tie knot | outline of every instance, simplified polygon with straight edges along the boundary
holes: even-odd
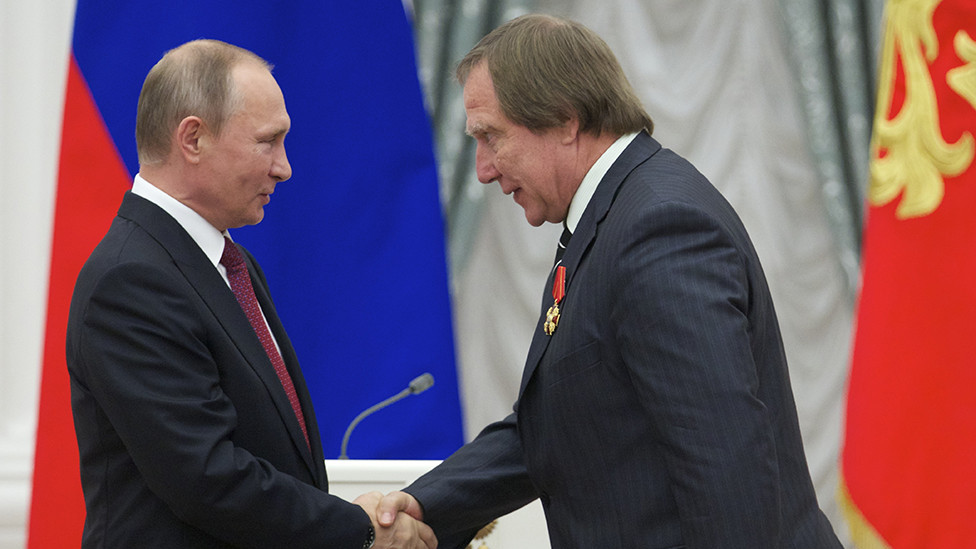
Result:
[[[228,237],[224,237],[224,248],[220,262],[230,272],[236,272],[246,267],[245,266],[243,256],[237,247]]]

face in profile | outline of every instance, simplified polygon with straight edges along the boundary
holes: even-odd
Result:
[[[479,181],[486,184],[497,180],[504,194],[511,194],[513,198],[524,210],[527,221],[535,227],[547,221],[557,223],[564,220],[575,189],[570,187],[564,172],[573,165],[566,146],[561,140],[561,134],[554,130],[536,133],[511,121],[501,110],[486,63],[482,62],[474,66],[466,79],[463,92],[464,104],[467,117],[467,133],[477,141],[476,170]]]
[[[284,139],[290,128],[290,120],[281,90],[269,71],[257,64],[243,63],[232,69],[232,75],[241,100],[238,107],[225,124],[219,136],[211,136],[201,158],[208,171],[207,195],[212,219],[219,219],[218,228],[230,228],[259,223],[264,217],[264,206],[268,204],[277,184],[290,178],[291,168],[285,152]]]

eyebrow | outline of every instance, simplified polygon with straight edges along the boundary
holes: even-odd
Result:
[[[472,137],[476,137],[480,134],[483,134],[494,128],[481,122],[477,122],[470,127],[465,129],[466,134]]]
[[[258,138],[261,140],[273,140],[286,135],[290,132],[290,128],[278,127],[280,128],[270,128],[267,130],[258,134]]]

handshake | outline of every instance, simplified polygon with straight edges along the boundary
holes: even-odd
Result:
[[[397,491],[384,496],[381,492],[369,492],[358,497],[352,502],[363,508],[369,516],[375,531],[375,541],[371,547],[375,549],[436,549],[437,540],[431,528],[423,522],[423,511],[418,501],[412,495]]]

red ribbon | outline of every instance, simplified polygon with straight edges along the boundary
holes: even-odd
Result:
[[[565,282],[566,270],[564,266],[561,265],[557,266],[552,292],[552,295],[555,301],[555,304],[558,305],[565,295]]]

